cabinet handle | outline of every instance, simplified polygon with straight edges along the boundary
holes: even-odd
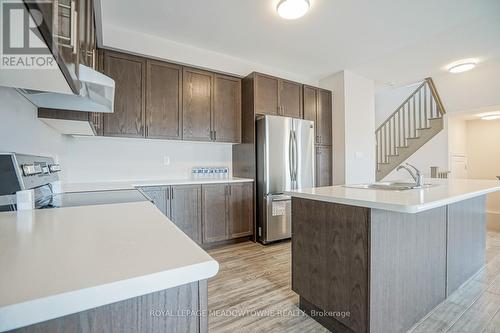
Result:
[[[95,71],[96,67],[96,51],[94,48],[92,51],[92,67]]]
[[[171,199],[170,198],[170,188],[167,188],[166,193],[167,200]]]
[[[216,141],[216,129],[214,132],[214,139],[212,140]]]
[[[70,44],[72,45],[73,49],[73,53],[76,54],[77,52],[77,36],[78,18],[78,14],[76,10],[76,6],[75,1],[71,1],[71,39]]]
[[[170,188],[171,194],[171,198],[173,201],[174,197],[174,194],[173,187]]]

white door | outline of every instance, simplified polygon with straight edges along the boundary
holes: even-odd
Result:
[[[451,160],[451,178],[460,179],[467,179],[468,177],[468,168],[467,157],[464,155],[452,155]]]

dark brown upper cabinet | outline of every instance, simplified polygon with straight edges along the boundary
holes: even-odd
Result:
[[[152,60],[147,60],[146,85],[146,136],[150,138],[169,139],[182,139],[182,67],[180,66]]]
[[[237,143],[241,142],[241,79],[200,70],[185,67],[183,71],[183,140],[209,141],[228,142]]]
[[[302,86],[301,84],[285,80],[280,80],[280,93],[279,97],[281,109],[280,115],[289,117],[302,118]]]
[[[314,87],[304,86],[303,91],[303,101],[304,105],[303,110],[304,116],[302,117],[306,120],[310,120],[316,122],[317,113],[318,107],[318,103],[319,89]]]
[[[144,58],[138,57],[116,52],[109,51],[105,51],[104,56],[104,73],[115,80],[115,94],[114,113],[104,114],[103,125],[103,135],[108,136],[131,137],[145,137],[145,110],[146,62]]]
[[[184,68],[183,73],[183,138],[186,140],[205,141],[209,141],[213,140],[213,133],[211,129],[211,116],[213,108],[214,98],[213,99],[214,74],[210,72],[189,68]]]
[[[212,121],[213,134],[213,138],[215,141],[237,143],[241,142],[241,79],[225,75],[215,74],[214,83],[214,105]]]
[[[331,91],[326,90],[309,86],[304,86],[303,90],[304,100],[304,119],[315,121],[316,137],[316,145],[332,145],[332,95]]]
[[[255,114],[268,115],[276,115],[300,118],[302,117],[302,85],[298,83],[263,74],[259,73],[254,73],[255,110]]]
[[[280,86],[278,78],[258,73],[254,73],[255,109],[255,114],[272,115],[279,115],[279,86]]]
[[[317,143],[323,145],[332,145],[332,95],[331,91],[320,89],[319,91],[317,119]]]

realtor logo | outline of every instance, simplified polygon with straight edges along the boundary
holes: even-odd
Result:
[[[1,15],[2,19],[1,30],[1,56],[0,69],[53,69],[57,65],[54,58],[47,47],[39,30],[39,26],[43,23],[43,16],[41,11],[37,9],[33,9],[27,10],[25,3],[29,6],[29,2],[23,1],[1,0]],[[37,1],[37,7],[46,6],[49,11],[52,5],[51,1]]]

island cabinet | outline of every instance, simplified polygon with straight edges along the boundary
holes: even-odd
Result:
[[[207,280],[202,280],[183,285],[116,302],[65,316],[9,331],[13,333],[72,333],[76,332],[97,333],[156,333],[175,332],[208,333],[208,297]],[[183,315],[174,315],[178,313]]]
[[[260,73],[252,73],[255,86],[255,108],[256,114],[267,115],[276,115],[299,118],[302,118],[302,84]]]
[[[350,205],[335,203],[336,198],[343,197],[345,202],[358,195],[353,191],[347,199],[342,195],[343,191],[317,189],[313,194],[306,190],[292,195],[292,288],[299,296],[299,307],[330,330],[337,332],[378,333],[406,332],[482,268],[485,262],[485,194],[461,201],[446,203],[448,199],[440,199],[424,208],[418,202],[408,210],[403,204],[419,199],[418,195],[409,194],[395,203],[380,205],[360,193],[355,205]],[[379,209],[383,206],[394,210]]]
[[[249,236],[253,234],[253,183],[233,183],[231,184],[214,184],[202,185],[202,204],[203,210],[202,214],[203,234],[203,243],[217,242]]]

